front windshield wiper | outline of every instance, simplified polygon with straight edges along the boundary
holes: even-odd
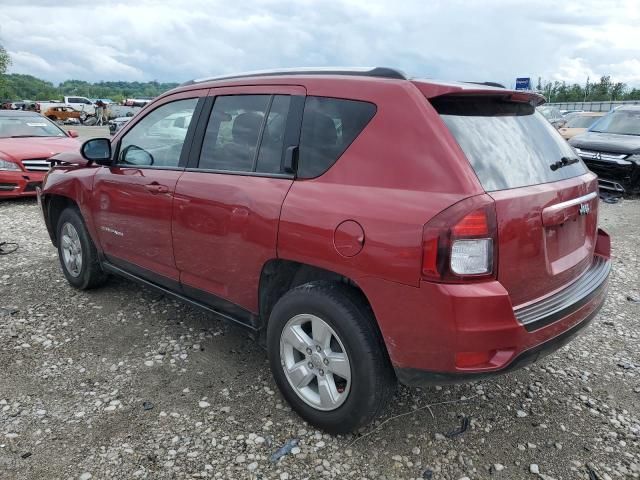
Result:
[[[572,158],[568,157],[562,157],[560,160],[550,165],[551,170],[554,171],[558,170],[560,168],[580,162],[579,158],[575,157]]]

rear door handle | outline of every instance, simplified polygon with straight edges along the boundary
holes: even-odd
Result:
[[[169,191],[169,187],[165,185],[162,185],[156,182],[153,182],[150,184],[145,185],[145,187],[150,193],[155,194],[168,193]]]

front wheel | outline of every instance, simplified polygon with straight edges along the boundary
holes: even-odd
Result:
[[[329,282],[312,282],[291,290],[278,301],[270,316],[267,334],[267,345],[271,369],[279,389],[297,413],[311,424],[332,433],[350,432],[368,423],[380,413],[393,393],[396,382],[394,374],[370,310],[362,298],[351,286]]]
[[[107,277],[100,265],[96,248],[85,226],[81,216],[76,208],[67,208],[61,213],[57,226],[57,240],[59,259],[64,274],[68,282],[74,287],[80,289],[90,289],[103,284]]]

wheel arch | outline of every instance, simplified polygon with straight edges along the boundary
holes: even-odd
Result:
[[[353,292],[363,303],[369,311],[372,322],[378,336],[385,355],[390,358],[383,335],[372,305],[363,289],[351,278],[339,273],[312,265],[284,259],[271,259],[263,265],[259,283],[259,313],[261,320],[261,326],[259,338],[259,343],[264,344],[266,340],[266,332],[270,314],[277,301],[286,293],[296,287],[314,281],[325,281],[342,284]]]
[[[42,200],[43,204],[43,213],[46,226],[53,245],[57,247],[57,233],[56,229],[60,216],[65,209],[70,207],[75,208],[80,211],[79,206],[76,201],[69,197],[57,194],[48,194],[43,196]]]

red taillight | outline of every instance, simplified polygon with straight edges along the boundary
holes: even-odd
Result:
[[[484,280],[495,277],[497,265],[497,226],[494,202],[490,196],[483,194],[466,199],[441,212],[424,226],[423,235],[422,275],[424,279],[438,282],[455,283]]]
[[[488,235],[489,231],[487,213],[484,209],[479,209],[468,214],[453,227],[452,232],[456,237],[471,237],[484,235]]]

